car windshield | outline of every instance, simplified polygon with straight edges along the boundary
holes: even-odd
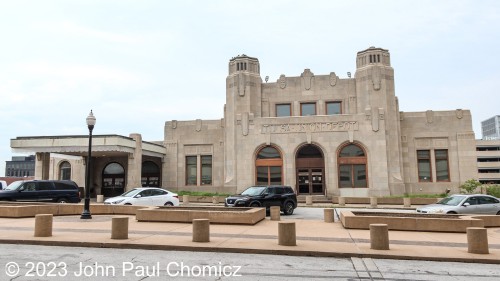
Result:
[[[124,197],[133,197],[139,193],[139,192],[143,190],[140,189],[132,189],[126,192],[119,196]]]
[[[259,195],[267,188],[264,186],[253,186],[248,188],[240,194],[243,195],[252,196]]]
[[[16,182],[12,182],[9,186],[4,189],[6,190],[17,190],[23,183],[23,181],[14,181]]]
[[[456,206],[460,204],[460,202],[467,196],[452,196],[445,198],[438,202],[437,204],[447,205],[452,206]]]

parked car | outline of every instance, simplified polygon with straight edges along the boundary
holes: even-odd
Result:
[[[0,190],[2,190],[6,188],[7,186],[7,182],[3,180],[0,180]]]
[[[71,203],[76,203],[80,202],[80,192],[79,188],[75,182],[67,180],[30,180],[26,181],[16,181],[12,183],[5,189],[0,191],[0,201],[37,201],[48,202]]]
[[[129,205],[152,206],[179,206],[179,200],[177,194],[161,188],[151,187],[141,187],[139,188],[134,188],[126,192],[119,196],[106,199],[104,204]]]
[[[485,214],[500,215],[500,200],[492,196],[480,194],[456,194],[443,199],[437,203],[421,207],[417,209],[417,213],[427,213],[450,214]]]
[[[286,215],[292,215],[297,205],[297,198],[295,193],[290,186],[273,185],[271,186],[253,186],[249,187],[240,194],[230,196],[225,199],[225,207],[265,207],[268,212],[271,206],[280,206],[280,210]]]

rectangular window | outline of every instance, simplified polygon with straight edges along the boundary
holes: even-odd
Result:
[[[316,104],[314,103],[302,103],[301,106],[301,116],[305,116],[316,115]]]
[[[417,150],[417,154],[418,172],[419,182],[430,182],[432,181],[431,172],[431,167],[430,150]]]
[[[212,156],[201,156],[201,185],[211,185],[212,183]]]
[[[449,173],[448,156],[448,150],[444,149],[439,149],[441,150],[435,150],[435,156],[436,176],[436,181],[450,181]]]
[[[277,104],[276,107],[276,117],[284,117],[291,116],[291,105],[289,104]]]
[[[197,156],[186,156],[186,185],[197,185]]]
[[[330,115],[341,114],[341,102],[327,102],[326,105],[326,115]]]

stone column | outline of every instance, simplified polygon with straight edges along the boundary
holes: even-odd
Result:
[[[131,188],[138,187],[142,186],[141,180],[142,164],[142,135],[135,133],[128,136],[133,139],[134,139],[135,143],[135,148],[134,152],[129,154],[128,159],[127,173],[126,190],[130,190]]]
[[[50,153],[41,152],[43,153],[38,152],[40,153],[36,153],[35,162],[35,179],[38,180],[48,180],[49,178],[50,164]]]
[[[34,236],[37,237],[51,237],[52,235],[53,221],[53,215],[51,214],[39,214],[35,215],[35,223]]]
[[[288,221],[278,222],[278,244],[284,246],[296,246],[296,233],[295,222]]]
[[[332,208],[325,208],[324,211],[324,221],[328,223],[333,223],[334,221],[334,209]]]
[[[192,237],[192,241],[195,242],[209,242],[210,240],[209,219],[193,219],[192,224],[193,224]]]
[[[388,225],[386,224],[371,224],[369,225],[370,231],[370,237],[371,249],[378,250],[389,250],[389,244]]]
[[[481,254],[488,254],[489,252],[487,233],[487,229],[482,227],[468,227],[466,230],[467,234],[468,248],[468,253]]]
[[[404,207],[408,207],[407,208],[411,207],[411,198],[407,197],[409,198],[406,197],[402,199],[404,200],[403,201]]]
[[[129,217],[113,217],[112,220],[112,224],[111,239],[128,239],[128,235]]]
[[[271,206],[270,209],[270,219],[273,221],[280,221],[280,206]]]
[[[345,206],[345,197],[338,197],[338,202],[339,206]]]
[[[308,206],[313,204],[313,197],[309,195],[307,196],[306,197],[306,205],[308,205]]]

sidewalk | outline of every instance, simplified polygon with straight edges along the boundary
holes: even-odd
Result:
[[[253,226],[241,225],[228,225],[214,224],[210,225],[210,242],[204,243],[192,242],[192,225],[188,223],[159,223],[137,222],[134,216],[129,216],[129,240],[111,240],[111,215],[94,215],[91,220],[81,220],[79,216],[63,216],[53,217],[53,237],[34,237],[34,218],[20,218],[14,219],[0,218],[0,243],[50,245],[92,247],[170,250],[203,251],[249,253],[284,255],[376,258],[471,262],[480,263],[500,263],[500,228],[488,228],[488,237],[490,254],[468,254],[467,249],[467,237],[465,233],[449,233],[389,231],[390,250],[370,250],[370,230],[344,229],[340,222],[326,223],[320,220],[310,220],[286,218],[286,221],[294,221],[296,225],[297,246],[278,246],[278,221],[271,221],[269,217]]]

